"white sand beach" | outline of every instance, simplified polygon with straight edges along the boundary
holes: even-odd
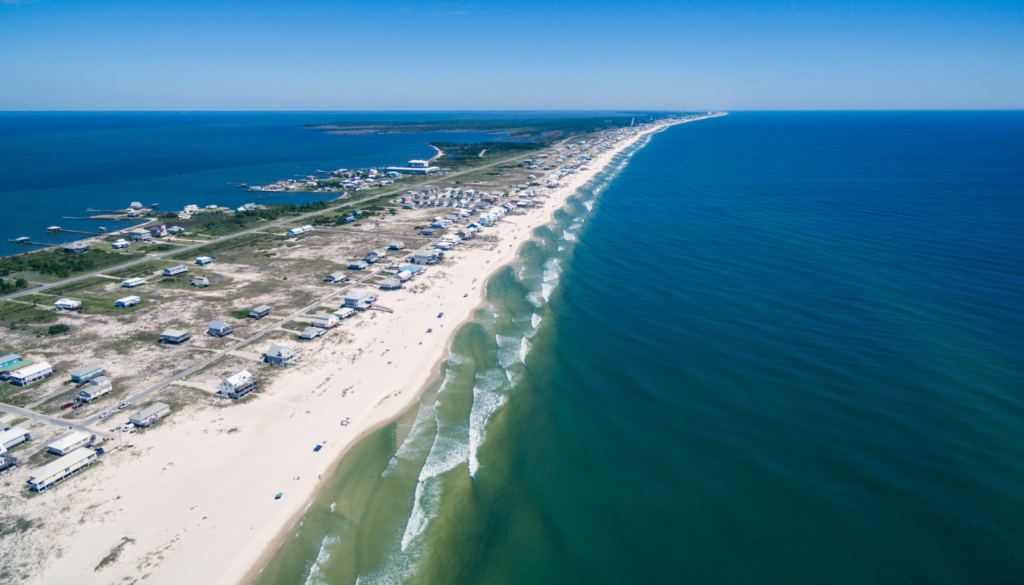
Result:
[[[39,549],[54,545],[61,553],[49,556],[44,568],[33,573],[30,582],[100,584],[145,578],[147,584],[198,583],[232,585],[249,582],[277,548],[289,527],[299,518],[345,452],[366,433],[390,421],[415,404],[421,391],[437,376],[439,363],[446,358],[448,340],[483,302],[487,278],[512,261],[535,227],[548,221],[567,199],[618,154],[662,125],[618,142],[612,149],[601,154],[522,214],[511,215],[486,231],[501,241],[486,248],[459,247],[447,253],[444,264],[430,267],[411,284],[427,286],[380,292],[380,303],[395,310],[393,314],[368,311],[338,327],[349,335],[347,344],[326,343],[272,380],[257,399],[227,407],[178,412],[152,431],[130,436],[133,448],[107,453],[101,464],[28,501],[27,516],[44,516],[46,543],[37,543]],[[97,563],[125,538],[129,539],[116,560],[96,571]],[[312,451],[316,444],[324,444],[321,453]],[[350,417],[348,427],[339,423]]]

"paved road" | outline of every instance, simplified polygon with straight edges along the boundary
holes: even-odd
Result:
[[[97,433],[88,427],[92,420],[66,420],[61,418],[38,413],[29,409],[7,404],[0,404],[0,410],[9,413],[48,423],[56,427],[58,430],[62,428],[69,428],[93,434],[108,436],[108,433]]]
[[[318,215],[361,204],[381,197],[395,195],[416,188],[495,166],[503,165],[516,160],[524,158],[529,155],[520,155],[471,169],[438,177],[424,182],[346,202],[321,210],[279,220],[265,225],[224,236],[205,242],[184,247],[171,251],[147,256],[137,260],[104,268],[96,271],[0,297],[0,301],[14,299],[24,295],[32,294],[76,282],[114,270],[119,270],[144,263],[149,261],[198,249],[204,246],[225,241],[271,228],[294,222],[300,222]]]

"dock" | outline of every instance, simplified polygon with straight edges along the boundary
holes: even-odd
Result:
[[[90,232],[74,230],[62,228],[52,233],[69,233],[85,235],[92,236],[97,236],[110,235],[105,232]]]
[[[35,245],[45,247],[49,247],[54,246],[57,244],[47,243],[42,243],[33,241],[23,238],[16,239],[9,239],[9,242],[14,243],[21,245]]]

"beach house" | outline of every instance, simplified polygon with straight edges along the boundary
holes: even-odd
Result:
[[[90,245],[84,242],[77,241],[66,244],[63,248],[65,252],[74,254],[88,252],[90,249]]]
[[[190,284],[198,288],[205,288],[210,286],[210,282],[208,278],[204,276],[194,276],[191,280]]]
[[[63,435],[47,444],[47,449],[49,452],[59,456],[64,456],[79,448],[91,446],[95,440],[95,435],[90,434],[78,431],[73,431]]]
[[[311,326],[302,331],[299,337],[303,340],[310,340],[314,339],[323,335],[326,331],[325,329]]]
[[[272,344],[268,350],[264,355],[264,361],[269,364],[285,367],[292,365],[295,361],[297,357],[296,351],[288,347],[275,344]]]
[[[406,247],[402,241],[394,240],[389,243],[389,250],[402,250]]]
[[[323,329],[329,329],[339,324],[339,319],[334,314],[328,313],[318,313],[312,321],[312,326]]]
[[[208,334],[215,337],[221,338],[231,334],[233,330],[230,324],[220,320],[213,320],[209,322],[208,330]]]
[[[130,230],[129,234],[132,241],[152,241],[152,237],[149,231],[145,229],[139,228]]]
[[[125,288],[133,288],[147,284],[146,283],[146,279],[139,277],[134,277],[124,280],[121,285],[121,286]]]
[[[12,428],[0,432],[0,454],[4,453],[8,450],[16,446],[31,440],[31,435],[28,430],[20,428]]]
[[[6,355],[0,356],[0,368],[6,368],[9,366],[13,365],[22,360],[23,356],[16,354],[8,354]]]
[[[91,379],[79,393],[75,396],[74,401],[81,403],[88,403],[112,391],[113,388],[111,380],[105,376],[101,375]]]
[[[101,366],[97,364],[92,364],[70,371],[70,377],[72,382],[78,385],[84,384],[85,383],[92,379],[105,374],[105,369]]]
[[[167,268],[163,270],[163,276],[173,276],[187,272],[188,268],[184,265],[178,265],[176,266]]]
[[[255,390],[257,386],[257,381],[248,370],[243,370],[223,380],[220,384],[218,393],[236,400]]]
[[[400,278],[394,277],[383,279],[380,285],[380,289],[385,290],[396,290],[402,288],[403,281]]]
[[[170,414],[172,410],[170,406],[160,402],[156,402],[140,411],[135,413],[129,417],[129,422],[138,427],[147,427],[151,425]]]
[[[267,305],[260,305],[255,307],[249,311],[248,317],[253,318],[259,320],[269,315],[271,311],[271,307]]]
[[[418,265],[433,264],[437,262],[438,256],[436,250],[422,248],[415,251],[413,257],[413,263]]]
[[[119,239],[111,244],[112,249],[126,249],[130,246],[129,242],[123,239]]]
[[[338,271],[330,274],[326,276],[324,280],[329,283],[342,283],[348,280],[346,273],[342,271]]]
[[[173,329],[167,329],[160,335],[159,342],[177,345],[189,340],[191,337],[190,333],[184,331]]]
[[[368,308],[376,301],[375,297],[364,291],[351,291],[346,294],[344,306],[347,307],[358,310],[364,310]]]

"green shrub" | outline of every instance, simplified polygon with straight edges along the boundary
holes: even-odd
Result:
[[[65,333],[69,331],[70,327],[65,324],[54,324],[49,327],[47,331],[49,335],[57,335]]]

